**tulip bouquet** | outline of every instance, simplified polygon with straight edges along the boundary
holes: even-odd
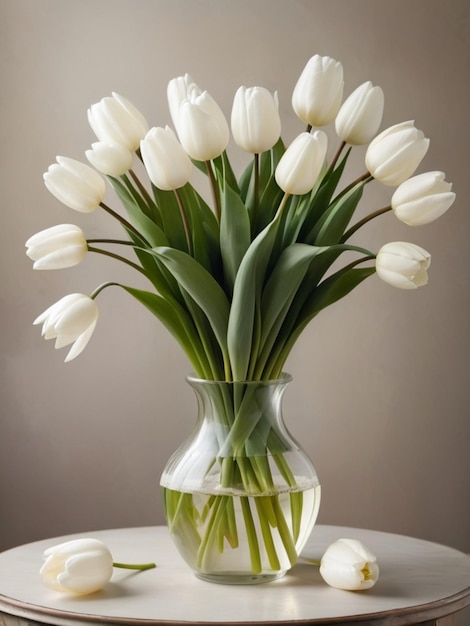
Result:
[[[125,239],[88,239],[79,227],[68,224],[52,227],[31,237],[26,244],[35,269],[55,269],[75,266],[90,252],[104,254],[126,264],[149,280],[147,290],[111,281],[97,287],[91,295],[75,293],[60,299],[36,319],[46,340],[54,337],[56,349],[72,344],[66,362],[80,354],[91,337],[98,318],[97,297],[107,286],[119,286],[151,311],[179,342],[198,378],[216,381],[265,381],[279,378],[292,348],[310,321],[327,307],[342,298],[373,273],[397,288],[413,289],[425,284],[431,255],[417,245],[404,242],[385,243],[377,253],[349,242],[351,237],[370,220],[390,211],[408,225],[426,224],[440,216],[451,206],[455,196],[442,171],[414,174],[429,147],[429,139],[409,121],[396,124],[377,135],[382,119],[384,100],[382,89],[366,81],[343,101],[343,67],[334,59],[316,55],[308,61],[292,93],[292,107],[305,128],[286,148],[282,140],[277,96],[262,87],[240,87],[234,97],[230,127],[234,143],[252,157],[240,177],[234,173],[227,151],[230,135],[229,124],[215,100],[186,74],[170,81],[167,93],[173,127],[150,127],[135,105],[116,93],[89,107],[88,120],[98,140],[85,154],[93,167],[60,155],[44,176],[47,189],[69,208],[88,214],[99,207],[124,226]],[[237,463],[245,448],[240,434],[232,435],[225,487],[240,481],[253,492],[270,483],[269,468],[254,465],[248,474]],[[364,188],[374,180],[396,189],[389,205],[353,222]],[[352,147],[366,144],[365,174],[340,187]],[[105,177],[120,199],[125,211],[116,211],[104,203]],[[204,199],[192,182],[196,169],[206,176],[210,200]],[[333,156],[329,155],[327,134],[319,128],[334,122],[338,143]],[[259,428],[261,447],[270,448],[260,417],[250,428]],[[233,421],[243,405],[239,397],[231,399]],[[288,469],[280,463],[284,475],[289,476]],[[135,253],[131,259],[123,250]]]

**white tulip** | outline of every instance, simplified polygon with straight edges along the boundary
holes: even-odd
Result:
[[[113,572],[113,559],[111,553],[105,544],[99,540],[83,538],[65,542],[47,549],[44,553],[45,562],[40,571],[43,583],[52,590],[84,595],[96,592],[103,588],[109,581]]]
[[[202,94],[202,90],[193,80],[189,74],[185,74],[184,76],[180,76],[173,79],[169,82],[167,89],[167,95],[170,114],[175,128],[178,128],[178,123],[179,111],[182,103],[186,100],[193,100]]]
[[[273,95],[266,89],[262,87],[254,87],[248,88],[241,86],[235,94],[231,116],[231,125],[232,133],[235,143],[242,149],[253,154],[259,154],[268,150],[278,141],[281,131],[281,122],[278,110],[278,101],[277,92]]]
[[[67,157],[57,156],[57,162],[49,166],[48,170],[43,176],[46,187],[57,199],[67,206],[80,212],[86,213],[94,211],[99,205],[103,199],[106,189],[105,182],[101,175],[91,167],[76,160]]]
[[[114,92],[111,97],[106,97],[97,103],[92,105],[88,110],[88,120],[92,129],[100,141],[107,143],[117,143],[126,147],[129,151],[134,152],[139,146],[141,140],[145,135],[148,130],[148,125],[146,119],[138,109],[130,102],[125,98]]]
[[[408,179],[399,186],[394,193],[391,200],[391,206],[398,219],[411,226],[427,224],[438,218],[446,212],[454,202],[456,196],[451,190],[452,184],[446,181],[444,172],[433,171],[417,175]]]
[[[429,148],[429,139],[425,138],[423,132],[415,128],[413,121],[408,121],[392,126],[385,130],[372,140],[367,150],[365,160],[367,169],[373,177],[388,186],[398,186],[413,174]]]
[[[363,145],[368,143],[375,136],[381,123],[384,109],[384,95],[382,89],[368,81],[360,86],[345,100],[340,109],[336,118],[335,123],[336,132],[341,140],[351,145]]]
[[[74,293],[64,297],[50,307],[34,320],[33,324],[43,324],[42,335],[45,339],[56,339],[55,348],[58,349],[73,344],[65,360],[66,363],[78,356],[86,346],[92,335],[98,319],[98,309],[94,300],[84,294]]]
[[[374,586],[378,579],[379,575],[379,568],[376,562],[376,558],[360,541],[352,539],[340,539],[329,546],[321,559],[320,573],[324,580],[331,586],[339,589],[350,590],[359,590],[368,589]]]
[[[384,245],[379,251],[376,258],[376,270],[377,274],[382,280],[395,287],[403,289],[413,289],[427,284],[428,280],[427,271],[431,262],[431,255],[424,249],[414,244],[405,242],[392,242]]]
[[[88,250],[87,242],[83,231],[77,226],[69,224],[62,224],[46,229],[35,234],[26,241],[27,256],[34,261],[33,268],[40,270],[46,270],[68,268],[77,265],[82,261]]]
[[[153,184],[160,189],[165,190],[175,190],[185,185],[190,179],[193,167],[190,159],[177,139],[175,134],[172,129],[166,126],[166,128],[156,127],[152,128],[141,142],[141,153],[144,164],[149,177]]]
[[[89,161],[97,170],[106,175],[114,177],[118,177],[129,171],[132,165],[132,154],[128,148],[121,144],[104,142],[102,141],[91,144],[92,149],[85,152],[86,156]]]
[[[308,61],[297,82],[292,95],[292,106],[297,116],[304,122],[312,126],[323,126],[331,122],[337,114],[341,105],[344,84],[342,64],[331,58],[326,56],[315,55]]]
[[[281,158],[277,166],[275,173],[275,178],[278,185],[285,193],[298,195],[302,195],[311,191],[322,171],[325,161],[328,143],[326,134],[322,131],[317,130],[313,134],[304,132],[297,136],[287,149]]]
[[[228,145],[229,137],[229,127],[222,111],[213,98],[206,91],[199,95],[183,101],[180,107],[176,127],[179,139],[184,149],[191,158],[200,161],[209,161],[220,155]]]

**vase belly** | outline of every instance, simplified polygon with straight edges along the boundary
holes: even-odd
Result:
[[[265,381],[258,383],[215,383],[211,381],[190,381],[196,392],[199,407],[198,420],[194,433],[171,457],[161,477],[165,513],[170,534],[181,555],[197,576],[209,581],[230,584],[248,584],[271,581],[282,576],[294,565],[314,526],[319,510],[321,488],[315,468],[284,425],[281,409],[281,400],[285,386],[290,378],[280,381]]]

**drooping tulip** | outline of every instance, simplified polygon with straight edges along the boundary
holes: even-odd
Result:
[[[82,261],[87,252],[88,248],[86,239],[82,229],[77,226],[70,224],[61,224],[41,231],[29,238],[26,242],[27,249],[26,253],[28,257],[34,261],[33,268],[39,270],[51,270],[67,268],[77,265]]]
[[[368,143],[375,136],[381,123],[384,109],[384,95],[382,89],[368,81],[361,85],[351,93],[341,106],[335,121],[336,132],[341,140],[351,145],[363,145]]]
[[[231,127],[234,140],[239,147],[252,154],[259,154],[268,150],[278,141],[281,131],[281,122],[278,110],[278,101],[277,92],[273,94],[263,87],[255,87],[247,88],[241,85],[235,94],[231,116]]]
[[[329,124],[336,116],[341,105],[344,84],[343,77],[343,68],[341,63],[327,56],[314,55],[308,62],[302,72],[295,86],[292,97],[292,106],[297,116],[304,122],[312,126],[323,126]]]
[[[100,141],[107,143],[117,143],[126,147],[129,151],[134,152],[139,146],[141,140],[145,135],[148,130],[148,125],[146,120],[142,113],[127,99],[114,92],[111,97],[102,98],[99,102],[92,105],[88,110],[88,120],[92,129]]]
[[[102,589],[109,581],[113,572],[113,559],[110,551],[104,543],[95,539],[82,538],[65,542],[47,549],[44,553],[45,562],[40,570],[42,581],[47,588],[57,591],[82,595],[94,593]]]
[[[56,198],[67,206],[80,212],[87,213],[95,210],[103,199],[106,189],[105,181],[102,177],[96,170],[89,166],[76,160],[67,157],[57,156],[57,162],[49,166],[48,170],[43,176],[46,187]]]
[[[64,297],[47,309],[34,320],[33,324],[43,324],[42,335],[45,339],[56,339],[55,348],[58,349],[73,344],[65,360],[66,363],[78,356],[86,346],[92,335],[98,319],[98,309],[94,300],[88,296],[78,293],[74,293]]]
[[[190,179],[193,167],[190,159],[179,142],[175,134],[172,129],[166,126],[166,128],[156,127],[152,128],[141,142],[141,154],[147,172],[150,179],[155,186],[163,190],[175,190],[185,185]]]
[[[453,203],[456,196],[451,190],[452,184],[444,180],[446,175],[438,170],[417,175],[405,181],[397,188],[392,197],[391,204],[393,210],[398,219],[411,226],[423,225],[431,222],[443,215]]]
[[[128,172],[132,165],[132,154],[128,148],[121,144],[105,142],[102,141],[93,143],[90,149],[85,152],[87,159],[97,170],[106,175],[114,177],[118,177]]]
[[[328,141],[326,134],[322,131],[317,130],[313,133],[304,132],[297,136],[287,149],[280,159],[275,172],[275,178],[278,185],[285,193],[298,195],[302,195],[311,191],[322,171],[325,161]]]
[[[415,244],[404,242],[390,242],[381,247],[376,257],[376,274],[385,282],[395,287],[403,289],[415,289],[426,284],[428,280],[427,270],[431,262],[431,256],[426,250]]]
[[[413,174],[429,148],[429,139],[425,138],[424,133],[416,128],[413,121],[407,121],[388,128],[372,140],[367,149],[365,160],[367,169],[374,178],[388,186],[398,186]]]
[[[179,139],[184,149],[191,158],[200,161],[209,161],[220,155],[228,145],[229,137],[229,128],[223,112],[206,90],[200,95],[184,100],[180,106],[176,124],[176,128]]]
[[[368,589],[374,586],[378,579],[379,575],[379,569],[374,554],[359,541],[354,539],[340,539],[329,546],[322,557],[320,567],[320,573],[324,580],[331,586],[340,589],[353,591]]]

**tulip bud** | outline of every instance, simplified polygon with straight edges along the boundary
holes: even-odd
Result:
[[[275,178],[278,185],[285,193],[298,195],[302,195],[312,190],[323,168],[326,156],[327,148],[327,135],[322,131],[315,131],[313,134],[304,132],[297,136],[287,149],[281,158],[277,166],[275,173]]]
[[[341,64],[330,57],[315,55],[307,63],[299,78],[292,95],[292,106],[297,116],[304,122],[312,126],[322,126],[331,122],[337,114],[341,104],[343,92],[343,68]]]
[[[114,177],[118,177],[124,174],[131,168],[132,162],[132,154],[125,145],[114,143],[96,142],[92,144],[92,149],[85,152],[86,156],[89,161],[97,170],[106,175]]]
[[[377,132],[382,120],[384,105],[384,95],[381,87],[375,86],[369,81],[360,86],[345,100],[340,109],[335,121],[335,126],[337,134],[341,140],[351,145],[363,145],[368,143],[374,137]]]
[[[87,165],[70,158],[58,156],[57,163],[51,165],[43,176],[45,184],[48,189],[56,198],[67,206],[77,211],[86,213],[91,212],[98,207],[104,196],[106,189],[105,181],[94,169]]]
[[[178,128],[178,121],[180,106],[186,100],[192,101],[202,94],[202,90],[193,80],[189,74],[172,79],[169,83],[167,89],[167,95],[170,114],[175,128]]]
[[[46,229],[35,234],[26,241],[27,250],[26,255],[34,261],[33,269],[42,270],[61,269],[74,266],[80,263],[83,259],[88,249],[87,242],[83,232],[78,226],[67,224],[62,224]]]
[[[215,158],[223,152],[228,145],[229,137],[229,128],[223,113],[216,102],[206,91],[199,95],[183,101],[180,107],[176,127],[180,141],[184,149],[191,158],[200,161],[207,161]]]
[[[451,192],[452,184],[445,181],[445,173],[437,171],[420,174],[408,179],[397,188],[391,199],[391,206],[398,219],[411,226],[422,225],[429,223],[440,217],[448,210],[455,200],[455,193]]]
[[[148,129],[148,125],[146,120],[140,111],[131,103],[126,99],[113,91],[112,97],[105,97],[99,102],[91,106],[88,110],[88,120],[92,129],[100,141],[107,143],[117,143],[122,145],[132,152],[133,152],[139,147],[140,141],[145,135]]]
[[[374,138],[367,149],[365,161],[367,169],[373,177],[388,186],[398,186],[413,174],[428,150],[429,144],[429,139],[425,138],[423,132],[415,128],[413,121],[408,121],[393,126],[387,129]]]
[[[374,586],[378,579],[379,575],[379,568],[376,562],[376,558],[360,541],[352,539],[340,539],[329,546],[325,552],[321,560],[320,573],[324,580],[331,586],[339,589],[350,590],[359,590],[368,589]]]
[[[262,87],[247,88],[243,86],[237,90],[234,99],[231,117],[232,134],[235,142],[238,146],[249,153],[258,154],[268,150],[278,141],[281,131],[281,122],[278,111],[278,101],[277,92],[273,95],[266,89]]]
[[[376,257],[376,270],[377,274],[382,280],[395,287],[403,289],[413,289],[427,284],[428,280],[427,271],[431,262],[431,255],[424,249],[414,244],[403,242],[392,242],[384,245],[379,251]]]
[[[113,561],[111,553],[104,543],[95,539],[75,539],[50,548],[44,552],[45,562],[40,571],[43,583],[52,590],[84,595],[93,593],[103,588],[109,581],[113,572]]]
[[[86,346],[95,328],[98,317],[98,309],[94,300],[84,294],[74,293],[64,297],[47,309],[34,320],[33,324],[43,324],[42,335],[45,339],[56,339],[55,348],[59,349],[72,343],[72,347],[64,362],[68,362],[78,356]]]
[[[172,129],[167,126],[166,128],[152,128],[141,142],[141,153],[144,164],[149,177],[153,184],[160,189],[165,190],[172,190],[177,189],[183,186],[189,181],[192,171],[192,162],[178,141]]]

